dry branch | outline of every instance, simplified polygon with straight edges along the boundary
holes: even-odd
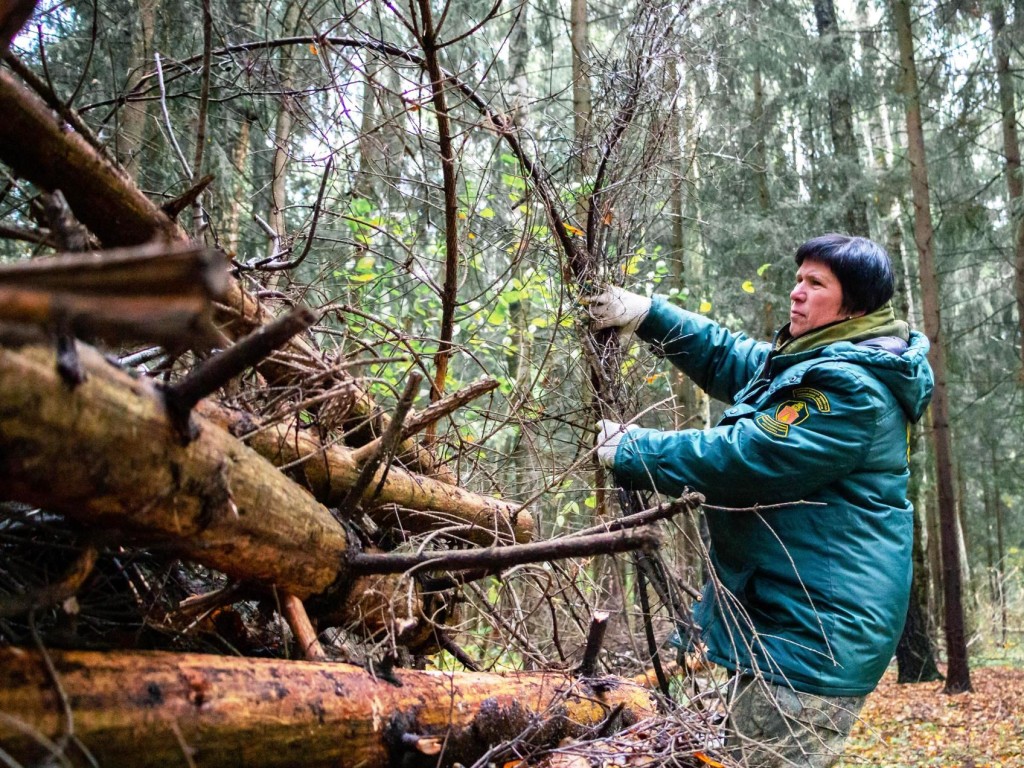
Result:
[[[181,751],[186,748],[198,766],[356,766],[382,768],[392,765],[470,765],[494,743],[512,739],[533,724],[534,746],[552,746],[562,738],[581,736],[622,704],[621,722],[626,726],[653,712],[648,692],[619,677],[576,682],[559,673],[488,674],[396,671],[397,686],[352,665],[144,652],[55,652],[51,652],[57,679],[71,706],[75,734],[101,765],[166,766],[186,763]],[[9,718],[55,742],[66,725],[50,676],[39,653],[9,648],[0,650],[0,713],[0,743],[21,764],[34,764],[47,756],[38,741],[12,725]],[[418,742],[441,744],[440,755],[428,759],[415,754]],[[73,746],[67,757],[77,760]]]
[[[354,629],[372,638],[390,631],[400,643],[411,642],[423,648],[433,640],[433,623],[443,623],[445,616],[431,599],[429,611],[416,584],[398,577],[356,578],[349,572],[350,543],[344,528],[308,492],[213,422],[197,417],[198,436],[183,446],[157,387],[149,380],[135,379],[108,363],[93,347],[79,345],[80,361],[87,374],[85,382],[70,390],[57,373],[53,349],[46,347],[0,348],[0,484],[4,497],[44,507],[86,524],[129,532],[141,541],[221,571],[241,581],[277,587],[302,599],[317,597],[317,616],[323,625],[354,624]]]
[[[391,554],[359,553],[351,555],[349,564],[354,572],[364,574],[405,572],[411,569],[495,572],[512,566],[575,557],[581,557],[637,550],[649,550],[657,548],[658,538],[651,532],[613,532],[580,537],[564,537],[513,547],[500,547],[442,552],[398,553]]]
[[[208,249],[187,245],[155,244],[146,246],[34,259],[0,266],[0,320],[32,324],[88,338],[99,337],[112,342],[128,340],[156,341],[173,348],[210,347],[219,337],[211,322],[211,301],[222,294],[228,278],[224,256]]]

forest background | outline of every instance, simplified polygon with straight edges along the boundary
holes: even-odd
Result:
[[[385,406],[396,402],[410,370],[426,377],[418,401],[428,403],[487,374],[501,381],[498,391],[443,423],[428,439],[465,488],[530,504],[541,539],[561,536],[620,514],[592,455],[596,412],[579,299],[590,283],[611,282],[641,293],[654,292],[756,338],[769,338],[787,318],[795,246],[812,235],[835,230],[869,236],[886,245],[897,269],[897,310],[934,340],[945,402],[912,439],[913,491],[920,529],[917,572],[923,632],[943,656],[950,630],[973,664],[1021,664],[1024,564],[1022,342],[1024,295],[1024,194],[1017,134],[1024,10],[1020,2],[624,2],[426,2],[97,0],[42,4],[11,48],[157,203],[173,201],[209,174],[214,178],[179,218],[195,238],[226,250],[247,286],[278,311],[301,302],[321,314],[314,332],[321,349],[363,362],[370,392]],[[624,658],[642,659],[629,567],[583,560],[570,565],[530,566],[467,591],[477,610],[463,626],[472,655],[500,668],[566,662],[567,647],[584,639],[586,607],[623,609],[618,648]],[[636,345],[622,359],[624,416],[658,428],[700,428],[713,423],[720,407]],[[52,250],[32,186],[4,168],[0,177],[0,254],[9,262]],[[699,519],[687,517],[665,529],[664,555],[685,582],[701,583]],[[583,272],[573,260],[582,252],[593,261]]]

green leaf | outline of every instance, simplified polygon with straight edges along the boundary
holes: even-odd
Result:
[[[375,265],[375,258],[369,254],[360,258],[355,265],[356,271],[365,272],[373,269]]]
[[[770,263],[765,263],[760,266],[757,270],[757,275],[762,278],[764,274],[772,265]]]
[[[485,207],[479,211],[478,215],[482,218],[487,219],[493,219],[495,216],[495,211],[489,207]]]
[[[505,324],[507,317],[507,305],[503,302],[499,302],[488,316],[487,321],[490,325],[499,326]]]
[[[362,283],[369,282],[377,277],[376,273],[370,273],[365,273],[352,276],[350,278],[351,281],[357,283]]]

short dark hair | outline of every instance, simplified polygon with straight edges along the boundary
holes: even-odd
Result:
[[[889,255],[883,247],[866,238],[835,233],[830,233],[810,239],[799,246],[795,255],[796,264],[800,267],[806,259],[826,264],[836,276],[842,289],[844,309],[851,312],[873,312],[881,307],[892,298],[894,291],[894,279]]]

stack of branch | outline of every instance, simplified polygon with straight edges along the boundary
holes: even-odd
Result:
[[[69,131],[46,99],[0,68],[0,160],[49,195],[61,190],[67,207],[86,234],[74,251],[98,246],[122,250],[68,255],[10,267],[0,278],[0,484],[4,497],[62,515],[105,546],[143,546],[225,573],[233,584],[211,596],[213,605],[245,590],[274,593],[308,659],[323,658],[314,624],[355,626],[364,636],[421,651],[450,646],[443,629],[450,601],[424,588],[419,576],[432,572],[454,573],[447,586],[519,563],[655,547],[653,534],[630,527],[534,544],[531,514],[517,504],[463,490],[413,434],[493,387],[487,382],[438,402],[420,414],[411,413],[415,376],[389,418],[340,361],[326,359],[306,332],[317,318],[303,308],[277,319],[228,269],[224,256],[195,245],[170,214],[147,199],[83,132]],[[513,679],[398,676],[408,695],[355,669],[166,655],[49,653],[6,650],[0,660],[0,734],[18,760],[38,750],[67,757],[69,743],[117,762],[150,754],[156,764],[169,754],[209,753],[216,764],[256,764],[245,757],[249,735],[274,725],[278,745],[295,744],[298,722],[327,742],[322,762],[338,762],[331,721],[346,725],[345,753],[356,747],[368,765],[382,765],[399,751],[466,761],[494,738],[480,723],[514,734],[532,727],[543,744],[600,726],[615,712],[641,713],[651,706],[645,695],[613,696],[620,682],[578,683],[565,674]],[[99,350],[74,338],[85,334],[109,340],[156,342],[187,362],[168,383],[111,363]],[[292,418],[260,421],[259,414],[227,407],[210,397],[251,367],[268,388],[293,394]],[[89,544],[56,587],[0,603],[0,614],[34,609],[72,594],[96,562],[96,546]],[[406,535],[441,530],[449,543],[442,551],[378,552],[373,545],[401,543]],[[314,411],[333,404],[333,416],[311,429],[298,419],[299,404]],[[295,756],[263,738],[260,748],[266,765]],[[221,703],[233,713],[222,720]]]

